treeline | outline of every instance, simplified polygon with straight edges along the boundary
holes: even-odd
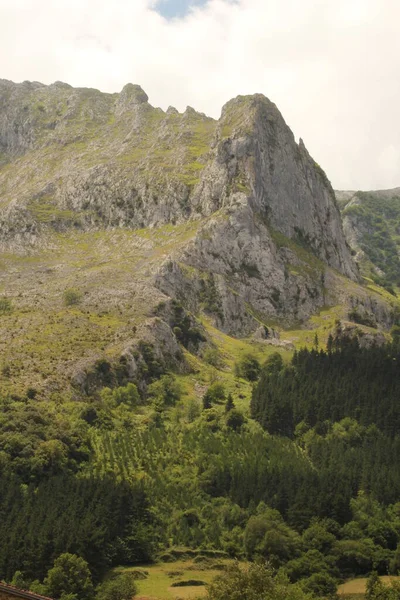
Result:
[[[303,422],[310,427],[316,427],[317,432],[326,433],[330,423],[334,423],[346,417],[351,417],[364,427],[376,426],[384,436],[394,438],[400,430],[400,352],[398,344],[368,348],[360,348],[357,339],[350,339],[343,336],[336,339],[330,338],[328,345],[328,351],[303,349],[295,353],[290,365],[284,367],[281,359],[278,355],[268,362],[262,373],[260,381],[253,395],[251,406],[252,416],[266,429],[271,433],[293,438],[297,427]]]
[[[165,373],[148,385],[145,398],[133,383],[100,391],[86,402],[50,404],[31,394],[2,400],[0,415],[0,579],[16,581],[43,582],[51,569],[65,561],[65,553],[88,562],[95,585],[112,565],[146,562],[161,556],[172,560],[175,546],[223,552],[232,557],[267,560],[275,567],[284,568],[291,583],[301,582],[302,589],[320,596],[332,594],[340,578],[368,573],[374,568],[380,573],[397,572],[400,566],[400,475],[399,471],[400,443],[396,428],[399,423],[399,354],[397,346],[361,349],[355,341],[330,339],[328,351],[300,350],[286,366],[278,353],[271,356],[261,370],[255,358],[248,357],[237,367],[237,376],[256,381],[251,406],[252,420],[237,408],[240,399],[229,394],[218,381],[205,392],[203,401],[184,397],[175,376]]]
[[[310,496],[314,514],[333,517],[343,524],[350,518],[350,502],[361,489],[386,505],[397,502],[400,497],[400,474],[398,467],[400,456],[400,438],[398,434],[400,422],[400,373],[398,344],[381,347],[360,348],[356,340],[338,339],[330,345],[330,351],[302,350],[294,354],[291,364],[285,366],[278,355],[270,359],[265,366],[251,402],[252,416],[270,433],[291,438],[305,450],[317,474]]]
[[[24,485],[14,476],[0,478],[0,578],[10,581],[16,571],[22,571],[26,580],[42,580],[58,556],[66,552],[79,555],[89,563],[94,579],[98,580],[113,565],[139,562],[149,560],[152,556],[153,526],[146,497],[141,486],[116,481],[112,476],[101,478],[79,478],[69,475],[57,475],[38,484]]]

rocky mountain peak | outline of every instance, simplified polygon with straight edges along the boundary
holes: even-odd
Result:
[[[133,105],[139,105],[145,103],[147,103],[149,98],[140,85],[128,83],[124,87],[119,95],[118,100],[118,105],[126,108]]]
[[[392,295],[400,280],[399,224],[400,212],[400,187],[391,190],[357,191],[336,191],[337,202],[342,210],[343,226],[345,234],[361,272],[364,276],[385,287]]]
[[[221,117],[218,123],[214,145],[215,159],[206,169],[201,184],[204,204],[210,212],[238,198],[231,194],[231,201],[225,191],[233,189],[246,195],[249,204],[267,220],[272,227],[289,238],[306,245],[322,260],[352,278],[357,279],[357,271],[344,238],[340,216],[333,190],[323,170],[311,157],[302,140],[297,144],[293,134],[274,103],[261,94],[250,96],[240,96],[230,101],[223,107]]]
[[[220,123],[229,126],[244,124],[252,122],[259,112],[263,112],[264,116],[269,115],[270,120],[283,120],[282,116],[275,104],[262,94],[255,94],[251,95],[240,95],[228,101],[223,107],[221,112]]]
[[[331,186],[324,172],[311,157],[302,142],[298,144],[275,104],[262,95],[239,96],[225,104],[218,122],[188,106],[183,114],[172,108],[165,112],[150,105],[146,94],[139,85],[127,84],[119,94],[104,94],[95,89],[75,88],[59,82],[49,86],[0,82],[0,248],[22,252],[39,250],[59,233],[151,228],[196,223],[196,236],[171,254],[170,267],[161,267],[155,278],[158,289],[179,298],[187,287],[190,291],[184,297],[196,311],[203,293],[201,272],[210,272],[212,288],[219,297],[220,326],[233,332],[250,331],[257,322],[247,309],[251,305],[258,314],[275,318],[304,319],[325,302],[324,267],[332,268],[357,281],[357,270],[345,241],[340,217]],[[305,266],[300,256],[307,256],[313,267]],[[188,271],[197,274],[194,281],[187,281]]]

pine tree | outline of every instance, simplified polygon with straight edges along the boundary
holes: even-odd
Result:
[[[228,412],[235,408],[235,406],[232,395],[233,394],[229,393],[225,407],[225,412]]]
[[[208,391],[204,394],[203,399],[203,409],[206,410],[212,408],[211,398],[209,392],[208,394]]]
[[[327,342],[327,350],[328,354],[332,354],[331,353],[333,349],[333,344],[334,342],[332,334],[329,334]]]
[[[315,333],[314,340],[314,346],[317,351],[319,348],[319,340],[318,335],[319,334]]]

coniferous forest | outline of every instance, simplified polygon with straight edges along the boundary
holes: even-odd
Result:
[[[102,392],[90,402],[51,404],[42,401],[32,391],[25,397],[2,397],[0,428],[0,579],[18,581],[18,577],[34,590],[47,591],[51,582],[51,568],[65,552],[85,560],[96,585],[113,566],[148,563],[155,559],[172,560],[177,547],[253,561],[262,558],[304,592],[321,597],[333,594],[339,582],[350,576],[368,575],[373,569],[380,574],[397,573],[400,567],[400,404],[400,347],[396,343],[360,349],[358,341],[339,336],[329,339],[327,349],[297,350],[288,364],[277,353],[269,356],[254,384],[250,419],[240,412],[219,383],[209,387],[202,407],[190,405],[183,414],[177,410],[181,390],[172,375],[164,375],[149,386],[150,396],[143,400],[134,384]],[[135,416],[139,404],[151,401],[154,411],[148,419],[139,423]],[[259,369],[253,359],[251,375],[256,380]]]

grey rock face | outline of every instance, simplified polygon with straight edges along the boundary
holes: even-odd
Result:
[[[252,97],[239,97],[225,105],[219,123],[215,142],[214,159],[206,169],[194,197],[209,213],[229,203],[229,191],[232,186],[244,191],[253,210],[262,214],[271,226],[286,236],[306,246],[322,260],[351,278],[357,279],[357,272],[343,233],[340,215],[333,190],[325,174],[308,153],[301,139],[297,145],[292,133],[274,104],[260,94]],[[229,133],[230,137],[224,137],[224,133]]]
[[[387,340],[384,334],[380,332],[372,333],[364,330],[358,326],[347,324],[342,327],[338,337],[353,339],[357,339],[360,347],[365,348],[370,348],[374,346],[382,346],[386,344]]]
[[[291,250],[282,240],[282,247],[273,239],[267,226],[260,218],[256,219],[252,210],[246,202],[224,210],[219,217],[213,218],[202,228],[194,240],[178,257],[162,266],[156,278],[156,286],[167,295],[176,295],[195,313],[202,307],[216,318],[217,326],[229,333],[245,335],[257,328],[260,321],[271,319],[291,321],[303,321],[326,303],[324,284],[324,264],[305,252],[302,260],[296,250],[302,251],[294,245]]]
[[[146,363],[141,350],[141,343],[149,344],[154,352],[154,356],[164,368],[171,368],[183,372],[188,371],[181,349],[176,338],[168,324],[159,318],[147,319],[138,330],[135,338],[122,354],[126,361],[130,377],[134,378],[141,366]]]
[[[325,174],[308,153],[302,141],[298,144],[275,105],[261,95],[237,98],[225,104],[218,122],[188,107],[182,115],[171,107],[166,113],[151,106],[145,93],[139,86],[128,84],[120,94],[103,94],[96,90],[74,88],[58,83],[46,87],[36,83],[15,84],[0,80],[0,248],[21,250],[25,247],[43,245],[51,232],[111,228],[151,228],[165,224],[201,220],[198,234],[185,247],[175,251],[155,276],[155,285],[167,295],[180,298],[190,310],[207,310],[226,331],[243,334],[254,330],[267,318],[302,322],[327,301],[326,268],[333,268],[355,281],[359,277],[344,236],[339,212],[331,186]]]

